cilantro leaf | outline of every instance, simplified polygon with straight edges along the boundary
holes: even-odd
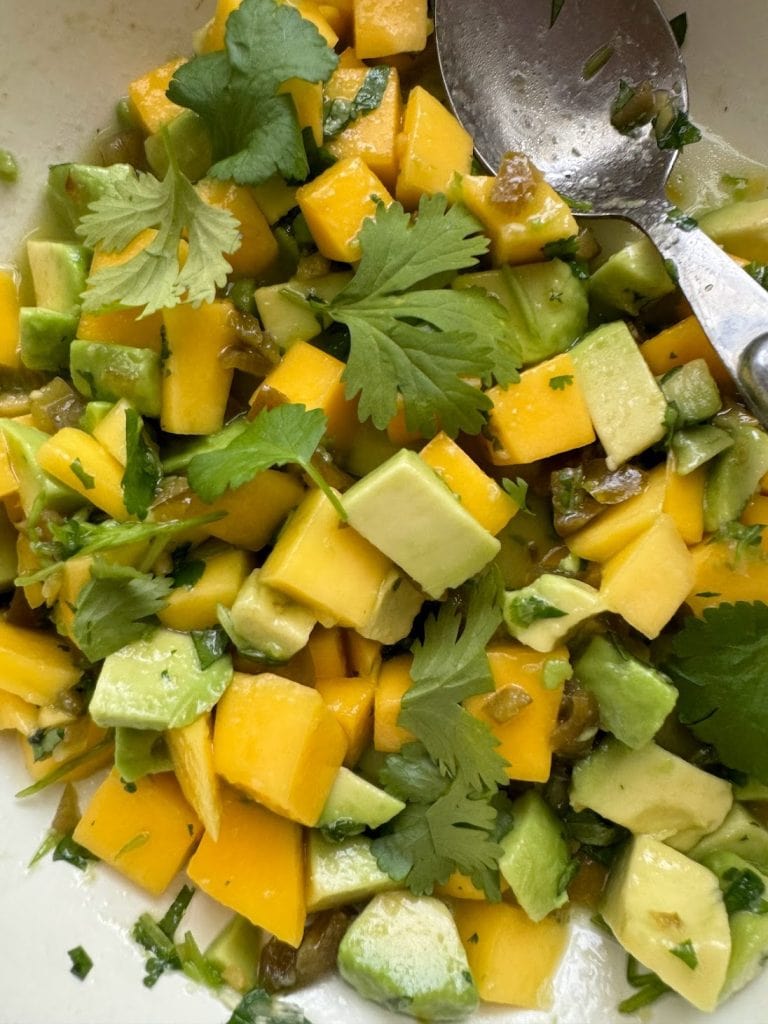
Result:
[[[290,1004],[273,998],[266,991],[256,988],[245,994],[235,1009],[227,1024],[311,1024],[302,1011]]]
[[[554,390],[564,390],[573,383],[573,375],[567,374],[562,375],[557,375],[550,378],[548,383],[550,388]]]
[[[141,416],[133,408],[128,408],[125,413],[126,435],[126,465],[122,480],[122,489],[125,506],[129,514],[135,515],[141,520],[145,519],[155,496],[156,489],[162,478],[162,469],[156,447],[148,439]]]
[[[149,627],[148,619],[164,606],[174,583],[170,578],[157,578],[126,566],[107,564],[96,561],[91,568],[91,578],[82,589],[78,598],[73,625],[73,638],[80,649],[91,662],[99,661],[123,646],[144,636]]]
[[[683,12],[669,19],[670,27],[677,43],[678,47],[682,47],[686,37],[688,27],[687,12]]]
[[[290,95],[278,94],[279,87],[293,77],[309,82],[325,82],[339,61],[312,23],[304,19],[294,7],[271,0],[245,0],[226,20],[225,51],[200,55],[178,68],[166,93],[173,102],[197,112],[210,133],[215,162],[208,172],[210,176],[243,184],[261,184],[277,172],[289,180],[305,180],[309,170],[296,110]]]
[[[179,168],[175,157],[169,147],[169,168],[162,182],[144,171],[111,182],[102,196],[89,205],[89,211],[81,218],[78,230],[86,245],[112,252],[123,250],[145,229],[158,229],[149,243],[125,263],[100,268],[89,277],[83,299],[83,311],[95,312],[122,307],[143,307],[140,318],[183,301],[196,305],[213,301],[217,288],[223,287],[232,268],[223,254],[237,251],[241,239],[238,222],[228,211],[214,207],[205,202]],[[179,245],[183,236],[188,242],[187,258],[182,268],[179,257]]]
[[[672,149],[681,149],[685,146],[701,141],[702,135],[698,127],[693,124],[683,110],[674,109],[671,118],[662,124],[658,118],[654,119],[657,145],[661,150]]]
[[[453,437],[460,431],[478,433],[491,402],[482,391],[464,378],[479,378],[487,382],[494,378],[504,385],[517,378],[519,354],[511,338],[507,313],[499,303],[482,290],[431,287],[442,275],[474,266],[489,245],[476,220],[459,204],[448,209],[444,195],[422,197],[417,217],[413,221],[398,203],[379,205],[375,218],[367,218],[360,233],[362,257],[354,278],[329,304],[314,299],[315,308],[350,330],[350,354],[344,375],[347,397],[359,395],[359,416],[382,430],[396,413],[398,395],[403,397],[407,426],[428,436],[441,429]]]
[[[93,966],[93,962],[90,956],[81,945],[67,951],[71,964],[70,972],[81,981],[86,978]]]
[[[222,628],[217,626],[206,629],[198,630],[192,630],[190,634],[198,659],[201,671],[206,669],[226,653],[229,642],[227,635]]]
[[[551,0],[550,19],[550,28],[552,28],[560,14],[565,1],[566,0]]]
[[[285,404],[272,409],[265,409],[223,449],[194,456],[189,465],[188,478],[190,486],[203,501],[210,502],[230,488],[237,488],[270,467],[291,464],[299,465],[318,487],[325,492],[343,519],[347,517],[336,495],[312,463],[312,457],[326,430],[327,419],[320,409],[306,410],[303,405]]]
[[[690,617],[670,642],[670,655],[663,665],[679,690],[678,710],[682,721],[703,741],[712,744],[721,760],[728,766],[748,773],[768,784],[768,749],[764,740],[768,730],[768,678],[763,668],[768,661],[768,604],[739,602],[706,609],[701,618]]]
[[[399,752],[387,756],[379,777],[379,782],[390,794],[404,801],[427,803],[433,802],[445,793],[449,783],[433,760],[429,757],[423,744],[418,742],[411,742],[404,745]]]
[[[731,868],[725,872],[722,881],[725,885],[723,889],[723,898],[725,907],[729,915],[743,911],[759,914],[768,913],[768,901],[764,900],[765,886],[761,878],[753,871],[748,869],[742,870]]]
[[[46,759],[51,756],[53,751],[64,739],[64,728],[60,727],[53,728],[39,728],[26,737],[32,751],[34,763]]]
[[[699,961],[693,944],[691,939],[687,939],[668,950],[671,954],[679,959],[688,967],[692,970],[697,968]]]
[[[323,132],[326,137],[337,135],[349,125],[362,116],[378,108],[381,103],[389,81],[390,69],[388,65],[380,65],[368,69],[360,87],[351,101],[338,98],[325,101]]]

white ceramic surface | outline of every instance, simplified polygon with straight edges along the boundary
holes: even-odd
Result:
[[[12,794],[26,783],[13,741],[6,735],[0,736],[0,1024],[223,1024],[229,1013],[218,1001],[179,976],[165,976],[151,992],[142,986],[142,955],[128,935],[130,924],[153,902],[103,867],[90,868],[85,875],[65,864],[47,861],[28,871],[25,867],[51,820],[57,797],[49,792],[27,802],[14,801]],[[47,164],[77,157],[96,129],[109,125],[114,103],[132,77],[172,56],[190,50],[191,32],[209,16],[214,0],[0,0],[0,146],[13,150],[21,165],[21,179],[15,186],[0,185],[0,263],[11,259],[35,218],[45,180]],[[768,7],[763,0],[691,0],[688,9],[690,28],[686,45],[693,116],[755,159],[768,161],[768,60]],[[478,1024],[616,1024],[642,1021],[659,1024],[768,1024],[768,973],[710,1017],[696,1012],[670,996],[639,1017],[621,1017],[615,1004],[629,992],[623,978],[624,958],[617,947],[577,921],[557,979],[551,1012],[523,1013],[488,1007],[472,1018]],[[390,1024],[400,1019],[361,1001],[343,984],[334,980],[297,997],[313,1024]],[[189,918],[199,940],[207,941],[221,917],[198,894]],[[83,944],[94,960],[94,969],[82,984],[69,973],[68,949]],[[667,14],[675,15],[685,6],[684,0],[666,1]]]

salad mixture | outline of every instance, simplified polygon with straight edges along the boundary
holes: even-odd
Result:
[[[362,996],[423,1021],[470,1018],[480,1002],[543,1008],[567,938],[569,906],[582,906],[628,954],[629,1014],[671,990],[706,1012],[753,979],[768,955],[768,435],[749,414],[661,258],[644,238],[607,251],[523,154],[509,153],[495,178],[474,167],[472,140],[441,101],[426,0],[220,0],[190,59],[176,59],[131,82],[115,128],[90,160],[51,167],[48,194],[60,231],[28,241],[28,275],[0,268],[0,577],[6,597],[0,624],[0,729],[15,731],[31,780],[19,800],[58,785],[59,810],[32,861],[51,855],[83,870],[95,859],[171,905],[160,921],[144,913],[132,933],[147,955],[145,985],[179,969],[238,1004],[231,1022],[304,1021],[281,997],[336,970]],[[732,178],[733,202],[700,218],[701,226],[756,278],[767,283],[766,199],[749,199],[749,181]],[[225,928],[204,951],[180,922],[197,889],[233,912]],[[625,102],[644,95],[643,112],[619,128],[641,132],[656,115],[648,83],[620,83]],[[86,977],[94,951],[71,949],[72,973]],[[74,784],[99,772],[86,800]]]

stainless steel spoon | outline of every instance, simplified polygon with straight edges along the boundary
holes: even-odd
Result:
[[[571,199],[591,204],[590,216],[620,216],[633,222],[651,238],[664,258],[673,262],[680,285],[707,334],[756,416],[768,425],[768,294],[697,228],[684,231],[663,191],[678,152],[659,148],[651,125],[624,135],[611,125],[610,112],[622,79],[633,86],[646,81],[669,94],[677,110],[687,110],[687,88],[684,63],[666,17],[653,0],[564,0],[553,25],[551,0],[435,0],[436,39],[444,83],[456,115],[474,138],[477,157],[492,171],[497,170],[506,151],[525,151],[557,191]]]

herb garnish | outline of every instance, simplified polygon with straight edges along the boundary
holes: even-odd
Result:
[[[144,520],[154,499],[156,490],[162,478],[162,469],[156,447],[149,439],[141,416],[132,408],[125,408],[126,463],[122,481],[122,487],[124,503],[128,513]]]
[[[323,112],[324,117],[323,130],[324,136],[331,137],[338,134],[360,117],[378,108],[381,103],[389,81],[390,69],[388,65],[380,65],[368,69],[360,87],[351,101],[339,98],[325,100]]]
[[[80,980],[84,980],[86,978],[93,966],[93,962],[91,958],[81,945],[67,951],[69,957],[72,965],[70,969],[71,973]]]

